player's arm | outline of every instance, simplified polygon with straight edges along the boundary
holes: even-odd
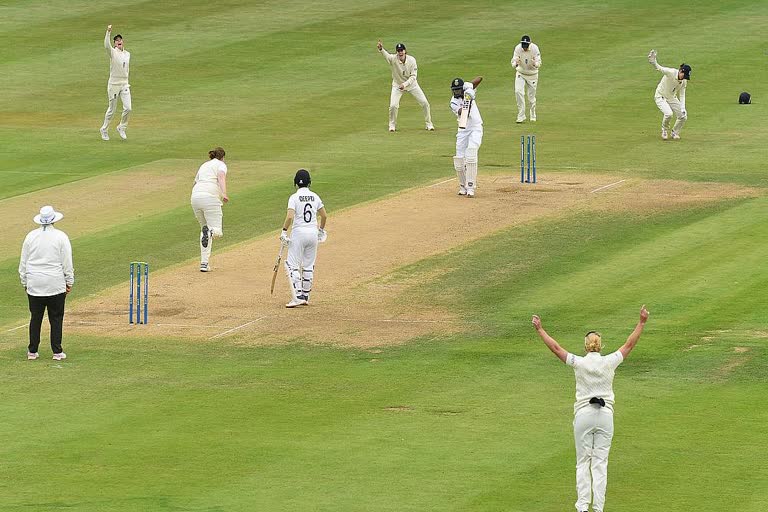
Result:
[[[477,88],[481,82],[482,82],[483,78],[482,76],[476,76],[471,82],[473,86],[473,89],[477,89]]]
[[[534,54],[533,64],[536,69],[540,68],[542,62],[541,58],[541,54],[537,47],[535,55]]]
[[[326,224],[327,218],[327,214],[324,207],[321,207],[318,211],[317,213],[320,221],[319,226],[320,229],[324,229]]]
[[[295,210],[291,208],[289,208],[288,210],[287,208],[287,213],[284,221],[282,229],[283,231],[287,231],[288,229],[293,223],[294,218],[295,214]]]
[[[111,60],[112,54],[111,38],[112,25],[108,25],[105,36],[104,43],[104,44],[107,54],[110,58]]]
[[[637,343],[644,328],[645,324],[649,317],[649,313],[644,304],[640,311],[640,319],[637,325],[624,344],[619,350],[621,353],[624,359],[626,359]]]
[[[229,201],[227,193],[226,177],[226,173],[220,170],[217,174],[217,181],[222,195],[222,199],[225,203]]]
[[[557,341],[553,338],[543,329],[539,315],[533,315],[532,322],[537,332],[547,346],[561,361],[565,363],[567,358],[567,351],[560,346]]]
[[[686,99],[685,101],[686,93],[686,86],[685,82],[684,82],[680,89],[679,95],[679,99],[682,112],[684,116],[687,116],[686,105]]]

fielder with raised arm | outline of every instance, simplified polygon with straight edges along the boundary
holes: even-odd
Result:
[[[318,195],[309,189],[311,178],[309,172],[304,169],[299,169],[294,178],[294,185],[298,190],[291,195],[288,201],[287,213],[280,238],[281,242],[288,245],[288,254],[285,264],[285,268],[291,294],[291,301],[285,305],[288,309],[308,305],[313,281],[318,242],[323,242],[328,238],[324,229],[327,219],[326,211],[322,201]],[[291,226],[290,237],[288,231]]]
[[[526,93],[528,98],[529,108],[529,118],[531,122],[536,122],[536,93],[538,81],[538,72],[541,65],[541,55],[538,46],[531,42],[530,35],[523,35],[520,42],[515,48],[511,62],[512,67],[516,70],[515,87],[515,93],[518,112],[516,123],[523,123],[526,119]]]
[[[433,132],[434,128],[431,118],[430,105],[425,95],[417,82],[417,64],[415,58],[409,55],[404,44],[399,42],[396,46],[396,55],[392,55],[384,49],[380,39],[377,43],[377,48],[391,67],[392,73],[392,82],[389,112],[389,132],[395,132],[400,100],[404,92],[412,94],[423,110],[427,130]]]
[[[455,78],[451,84],[452,98],[449,106],[458,119],[461,119],[463,110],[466,104],[469,110],[466,120],[466,128],[457,128],[456,141],[456,152],[454,158],[454,168],[457,174],[459,182],[459,188],[458,195],[471,198],[475,196],[478,167],[478,151],[482,143],[483,131],[483,121],[479,109],[475,100],[476,96],[476,89],[484,78],[478,76],[470,82],[465,82],[460,78]]]
[[[656,104],[663,114],[661,136],[662,140],[667,140],[669,135],[669,126],[673,113],[676,117],[676,121],[672,129],[671,136],[674,140],[680,140],[680,132],[687,119],[687,115],[685,99],[687,83],[690,78],[691,66],[683,62],[678,69],[662,67],[658,64],[656,58],[657,54],[655,50],[651,50],[648,56],[649,63],[657,70],[661,72],[663,76],[658,85],[655,92],[655,100]]]
[[[582,357],[568,352],[559,345],[544,329],[538,315],[533,315],[532,323],[538,334],[547,346],[560,360],[574,369],[576,381],[576,400],[574,406],[573,428],[577,462],[576,466],[577,500],[575,506],[578,512],[587,512],[591,500],[593,512],[603,512],[606,492],[608,459],[614,430],[613,413],[615,398],[612,386],[616,368],[629,356],[639,339],[650,314],[644,304],[640,311],[638,323],[623,345],[616,351],[605,356],[600,355],[603,346],[601,336],[597,331],[589,331],[585,336],[584,343],[586,355]]]
[[[110,73],[107,90],[108,94],[108,107],[100,132],[102,140],[109,140],[108,129],[111,120],[115,112],[118,96],[123,106],[121,119],[116,129],[120,137],[124,140],[128,137],[125,132],[132,107],[129,80],[130,53],[124,49],[122,36],[118,33],[114,38],[114,47],[112,47],[110,40],[112,25],[108,25],[104,41],[104,46],[110,61]]]

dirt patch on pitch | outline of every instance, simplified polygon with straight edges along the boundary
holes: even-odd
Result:
[[[212,273],[199,273],[197,260],[150,275],[150,326],[127,325],[127,283],[106,292],[103,296],[79,303],[68,313],[68,331],[113,335],[186,337],[244,344],[327,343],[345,346],[372,347],[404,342],[417,337],[437,337],[463,331],[467,325],[451,311],[438,310],[427,302],[407,302],[402,298],[417,295],[402,293],[416,282],[383,279],[398,268],[450,250],[504,229],[544,218],[567,215],[576,210],[613,213],[623,209],[651,213],[729,198],[758,196],[758,191],[729,185],[613,178],[604,176],[557,174],[534,185],[521,185],[514,176],[490,176],[483,181],[475,200],[456,196],[456,180],[448,180],[338,212],[330,211],[328,242],[320,246],[311,305],[291,310],[283,308],[289,297],[286,280],[281,269],[274,297],[268,293],[278,246],[277,235],[241,244],[219,254],[213,244]]]

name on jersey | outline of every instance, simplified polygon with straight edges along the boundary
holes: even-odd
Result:
[[[309,195],[311,196],[299,196],[299,201],[302,202],[311,202],[315,200],[315,196]]]

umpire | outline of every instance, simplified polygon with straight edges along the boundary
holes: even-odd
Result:
[[[644,304],[640,311],[640,318],[633,331],[619,350],[605,356],[601,356],[602,344],[601,335],[595,331],[588,332],[585,337],[585,356],[580,356],[567,352],[543,328],[539,316],[533,315],[532,322],[538,334],[547,346],[560,360],[574,369],[576,380],[576,397],[573,426],[577,461],[576,474],[578,500],[575,505],[578,512],[587,512],[591,500],[594,512],[603,512],[607,483],[608,457],[614,432],[613,414],[614,394],[612,386],[615,370],[629,355],[638,341],[650,314]]]
[[[50,341],[54,360],[63,360],[67,356],[62,350],[62,334],[66,295],[70,292],[74,281],[74,274],[71,243],[67,235],[55,228],[54,224],[63,218],[63,214],[54,210],[53,206],[44,206],[33,219],[40,227],[30,232],[24,240],[19,267],[20,280],[27,293],[31,316],[29,330],[28,360],[36,360],[39,356],[38,350],[43,317],[47,308],[51,330]]]

